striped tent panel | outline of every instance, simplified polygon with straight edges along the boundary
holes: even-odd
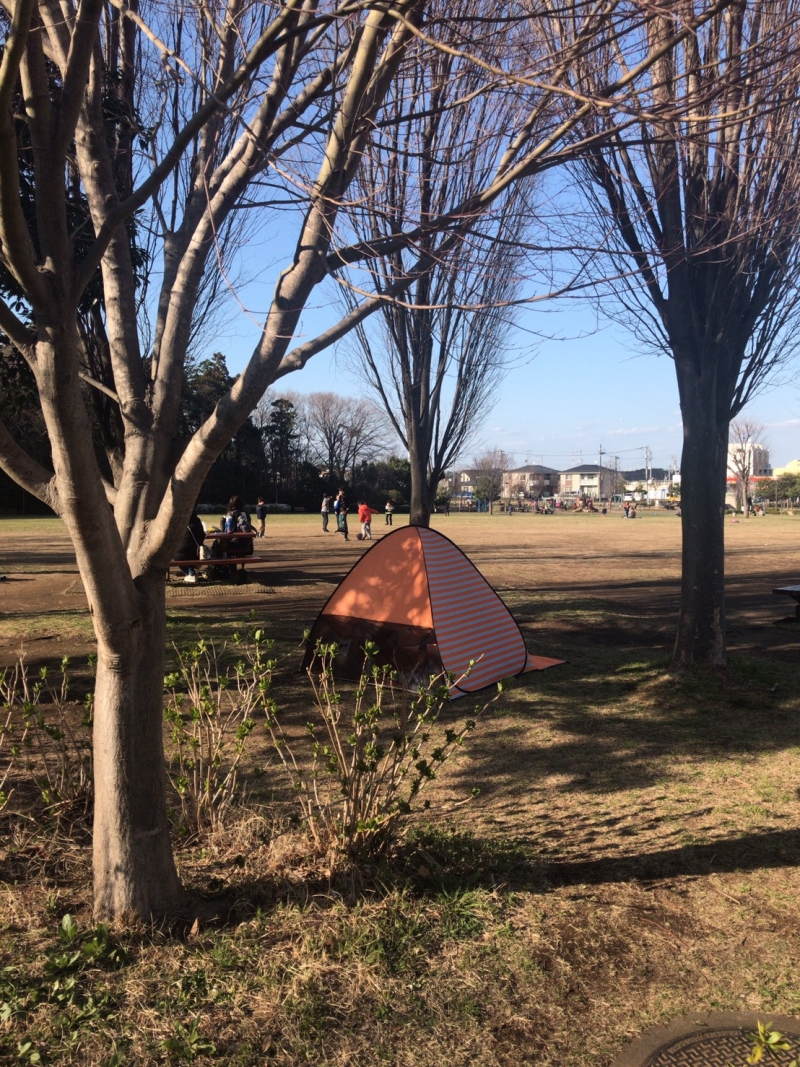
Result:
[[[459,679],[468,669],[470,660],[477,661],[468,677],[460,680],[457,687],[466,692],[473,692],[497,680],[518,674],[526,668],[528,655],[520,630],[507,608],[484,578],[456,546],[433,531],[419,527],[425,558],[434,626],[443,666]]]

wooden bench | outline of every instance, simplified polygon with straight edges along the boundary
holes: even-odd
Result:
[[[234,566],[241,569],[242,575],[248,564],[264,562],[266,558],[254,555],[247,556],[211,559],[181,560],[172,560],[169,565],[168,572],[168,580],[170,579],[172,569],[184,567],[196,569],[202,567],[227,566]]]
[[[797,605],[795,611],[796,620],[800,621],[800,585],[793,585],[774,588],[772,592],[775,595],[786,595],[795,600]]]

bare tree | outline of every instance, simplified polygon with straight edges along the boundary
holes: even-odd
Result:
[[[500,64],[475,57],[490,93],[511,86],[524,105],[485,185],[447,213],[425,221],[423,232],[447,229],[456,244],[508,188],[577,151],[570,139],[592,102],[578,102],[563,81],[568,64],[582,51],[634,32],[650,4],[634,0],[619,17],[620,0],[573,1],[573,20],[554,53],[538,26],[552,17],[546,11],[533,17],[528,2],[487,0],[477,19],[461,23],[440,10],[433,25],[424,22],[429,0],[234,0],[176,5],[118,0],[18,0],[3,4],[5,37],[0,74],[0,329],[33,371],[52,456],[52,470],[28,455],[7,427],[0,425],[0,464],[10,477],[60,514],[70,534],[92,615],[98,649],[95,707],[94,902],[98,918],[164,915],[182,908],[184,899],[169,842],[163,752],[163,684],[166,638],[165,583],[167,567],[210,467],[278,376],[299,368],[413,283],[414,269],[387,292],[373,293],[324,333],[291,348],[303,308],[318,285],[349,266],[421,242],[421,228],[412,226],[375,242],[338,240],[335,229],[354,177],[384,117],[383,105],[411,42],[471,55],[484,37],[501,41],[508,26],[517,39]],[[288,205],[296,230],[250,361],[189,439],[180,439],[179,420],[185,361],[208,293],[229,282],[221,241],[233,216],[258,218],[284,249],[287,229],[273,226],[271,212]],[[106,448],[110,478],[93,447],[86,385],[114,404]],[[629,74],[602,87],[597,106],[614,111],[631,106],[631,93],[660,46]],[[102,324],[101,364],[92,360],[84,317],[94,301]],[[694,34],[708,12],[676,29],[676,40]],[[138,259],[142,231],[149,233],[149,268]],[[540,138],[543,114],[552,116]]]
[[[508,455],[504,451],[496,449],[490,449],[476,456],[473,461],[473,468],[476,473],[476,479],[474,495],[477,499],[486,501],[489,505],[490,514],[493,514],[493,503],[501,497],[503,484],[503,476],[508,470],[510,465]]]
[[[263,433],[272,419],[274,402],[280,400],[288,401],[294,409],[295,414],[294,425],[297,435],[297,452],[299,461],[313,463],[316,459],[312,445],[312,432],[309,424],[307,395],[293,390],[277,391],[269,388],[259,400],[250,417],[254,425]]]
[[[735,419],[730,426],[727,465],[730,472],[736,479],[737,496],[740,500],[745,519],[749,517],[750,511],[751,487],[756,470],[756,460],[762,449],[765,426],[750,419]]]
[[[674,663],[724,664],[726,657],[724,586],[724,514],[729,424],[771,375],[795,354],[800,306],[800,20],[798,0],[738,0],[678,44],[669,43],[679,23],[696,15],[700,5],[694,0],[654,8],[640,45],[662,51],[624,119],[599,108],[582,123],[582,134],[610,135],[587,154],[582,168],[599,223],[598,247],[617,273],[614,281],[602,288],[601,310],[624,321],[646,345],[672,357],[677,375],[684,431],[681,465],[683,538],[681,604]],[[580,59],[573,67],[573,88],[584,96],[637,63],[631,37]],[[586,223],[580,242],[586,248]]]
[[[384,302],[376,319],[354,331],[355,359],[367,383],[384,408],[408,454],[411,468],[411,524],[429,526],[438,486],[446,470],[467,447],[490,410],[508,363],[507,339],[515,318],[511,305],[519,289],[523,251],[519,241],[526,227],[527,212],[520,210],[524,187],[518,184],[507,191],[454,243],[450,231],[424,232],[428,222],[467,202],[490,178],[500,146],[514,127],[518,102],[506,92],[505,106],[498,106],[497,95],[483,92],[483,73],[464,55],[413,48],[387,99],[385,129],[379,130],[355,183],[357,194],[348,216],[358,239],[374,241],[410,227],[423,231],[411,249],[395,249],[368,261],[370,287],[379,293],[391,293],[399,283],[410,283],[407,299]],[[466,23],[481,14],[483,0],[458,0],[457,10]],[[453,0],[437,0],[428,14],[434,21],[439,7],[453,8]],[[344,288],[345,302],[354,308],[359,295]]]
[[[309,436],[309,448],[316,462],[323,464],[331,477],[343,485],[351,476],[357,465],[366,459],[380,458],[385,452],[393,432],[381,410],[368,400],[359,400],[328,392],[310,393],[305,399],[304,409]]]

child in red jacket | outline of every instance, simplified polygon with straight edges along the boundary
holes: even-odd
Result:
[[[371,540],[371,518],[373,514],[378,514],[377,510],[371,508],[364,500],[358,501],[358,518],[361,525],[361,534],[357,536],[362,540]]]

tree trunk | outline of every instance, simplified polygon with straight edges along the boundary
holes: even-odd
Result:
[[[676,665],[724,665],[726,661],[726,635],[724,589],[724,512],[727,471],[728,420],[719,420],[716,377],[682,372],[676,356],[679,381],[684,434],[681,469],[682,573],[680,616],[673,660]]]
[[[163,740],[163,691],[165,668],[166,619],[164,579],[140,578],[136,583],[144,609],[140,623],[129,637],[122,653],[111,654],[99,647],[95,700],[94,745],[95,791],[93,859],[95,916],[99,919],[123,919],[134,917],[145,921],[176,913],[184,897],[172,856],[166,810],[166,779]]]
[[[429,489],[428,466],[428,449],[420,445],[417,438],[412,431],[409,435],[409,457],[411,482],[410,525],[428,528],[430,524],[431,513],[433,508],[433,499]]]

